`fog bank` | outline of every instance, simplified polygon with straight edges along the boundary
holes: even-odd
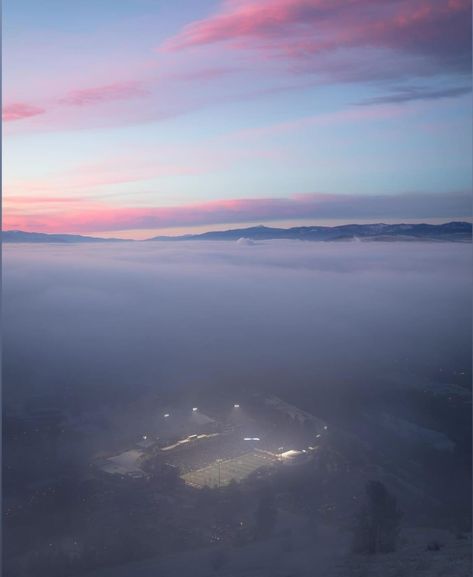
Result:
[[[4,398],[8,402],[43,393],[76,398],[90,389],[101,403],[122,394],[134,396],[148,389],[190,391],[209,386],[230,390],[327,385],[335,387],[384,386],[394,375],[407,372],[434,376],[471,367],[471,245],[415,243],[321,243],[273,241],[253,244],[232,242],[131,243],[61,246],[10,245],[3,248]]]

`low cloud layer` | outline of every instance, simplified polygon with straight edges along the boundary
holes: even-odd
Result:
[[[301,194],[284,198],[247,198],[210,201],[177,206],[149,207],[115,207],[95,202],[81,205],[74,211],[66,210],[62,201],[62,208],[52,207],[51,211],[43,210],[41,214],[6,214],[3,228],[42,232],[88,232],[151,229],[249,222],[266,222],[270,220],[325,219],[373,219],[437,218],[453,219],[471,216],[471,194],[464,192],[431,194],[412,193],[392,195],[367,195]]]
[[[3,334],[4,338],[4,392],[7,403],[50,392],[58,398],[79,399],[86,404],[108,403],[120,395],[139,396],[145,389],[194,391],[209,385],[230,391],[329,386],[339,395],[352,386],[381,387],[394,375],[409,373],[435,378],[454,370],[466,370],[471,364],[471,249],[470,245],[355,243],[332,244],[273,241],[249,245],[242,243],[149,243],[96,246],[6,246],[4,252]]]

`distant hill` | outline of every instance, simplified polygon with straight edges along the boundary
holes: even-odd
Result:
[[[211,240],[237,240],[241,238],[256,240],[288,239],[318,241],[341,241],[354,240],[377,241],[442,241],[469,242],[472,238],[472,224],[467,222],[451,222],[439,225],[423,224],[350,224],[332,227],[322,226],[310,226],[287,228],[289,229],[258,226],[241,229],[233,229],[221,231],[212,231],[200,234],[177,236],[158,236],[147,240],[150,241]]]
[[[105,239],[104,238],[66,234],[51,234],[21,231],[17,230],[2,231],[1,239],[5,243],[89,243],[116,242],[122,239],[109,238]]]
[[[176,236],[159,236],[151,238],[145,241],[221,240],[235,241],[241,239],[255,241],[281,239],[334,242],[359,240],[366,241],[423,241],[464,242],[472,242],[472,224],[467,222],[450,222],[441,225],[421,224],[350,224],[332,227],[322,226],[310,226],[287,228],[276,228],[263,226],[217,231],[211,231],[200,234]],[[21,231],[17,230],[2,231],[2,241],[6,243],[91,243],[120,242],[126,239],[112,238],[105,238],[67,234],[51,234]]]

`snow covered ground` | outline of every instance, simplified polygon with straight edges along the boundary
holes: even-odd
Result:
[[[313,534],[308,534],[292,541],[286,534],[279,534],[271,539],[243,547],[203,549],[127,565],[87,574],[92,577],[294,577],[472,577],[471,533],[460,539],[448,531],[419,528],[406,530],[402,533],[400,548],[394,553],[370,556],[354,555],[348,552],[348,535],[337,535],[333,529],[325,527]],[[429,543],[437,542],[441,549],[434,551],[428,549]]]
[[[402,532],[402,543],[398,551],[394,553],[374,556],[350,556],[339,569],[339,573],[333,573],[334,577],[403,577],[472,577],[472,549],[471,534],[465,535],[460,539],[448,531],[425,529],[413,529]],[[428,549],[428,543],[437,543],[441,546],[437,552]]]

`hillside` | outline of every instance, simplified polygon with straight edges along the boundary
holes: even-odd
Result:
[[[28,232],[17,230],[8,230],[6,231],[2,231],[2,242],[7,243],[89,243],[116,242],[122,239],[110,238],[105,238],[67,234],[51,234],[32,232]]]
[[[158,236],[148,240],[174,241],[185,240],[236,240],[243,238],[254,240],[268,240],[281,239],[323,241],[364,240],[377,241],[414,241],[418,240],[429,241],[446,241],[467,242],[472,240],[472,224],[465,222],[450,222],[438,225],[426,224],[350,224],[332,227],[322,226],[282,228],[276,228],[261,226],[247,228],[205,232],[201,234],[177,236]]]

